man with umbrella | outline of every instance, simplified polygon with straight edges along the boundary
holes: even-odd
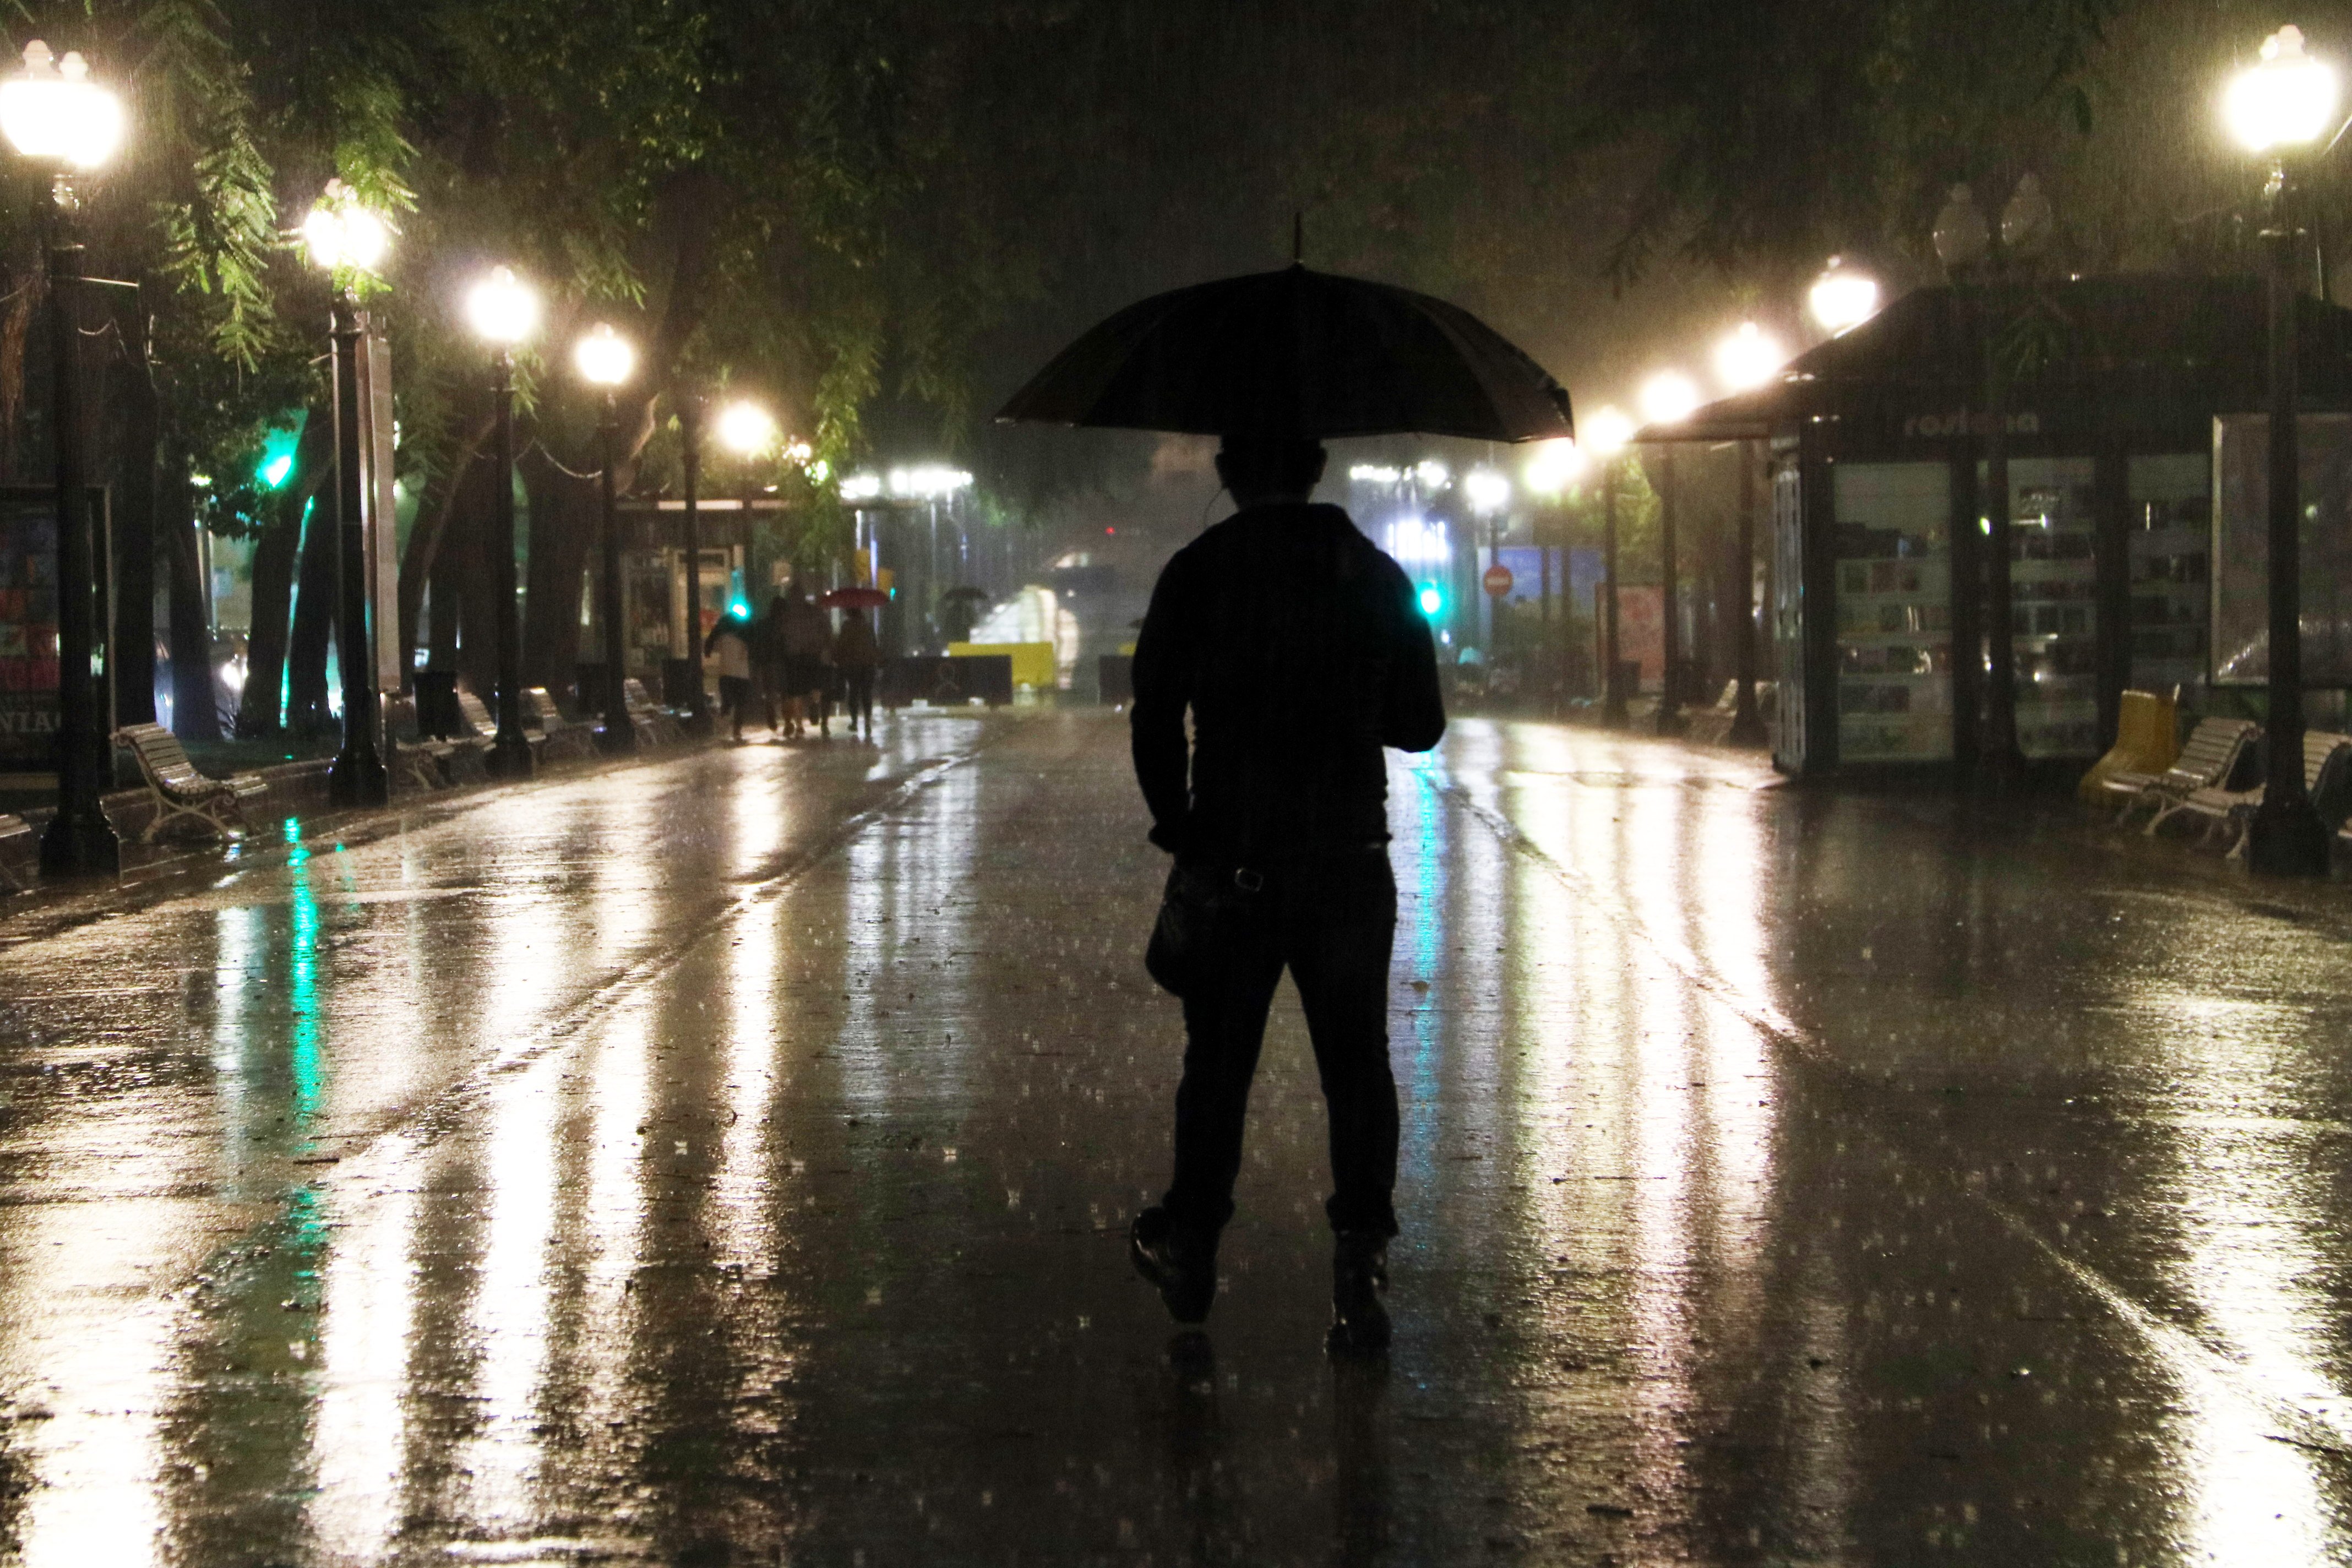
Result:
[[[1007,418],[1221,434],[1217,470],[1238,510],[1173,556],[1158,582],[1134,652],[1130,742],[1155,843],[1176,858],[1146,963],[1183,1004],[1187,1043],[1176,1108],[1174,1177],[1161,1203],[1139,1215],[1130,1231],[1130,1258],[1180,1323],[1204,1321],[1215,1297],[1217,1241],[1233,1211],[1246,1106],[1272,997],[1286,967],[1300,995],[1329,1113],[1334,1354],[1377,1352],[1388,1343],[1386,1247],[1393,1235],[1399,1115],[1385,1028],[1396,891],[1387,857],[1385,746],[1428,751],[1445,728],[1432,637],[1408,577],[1335,507],[1310,503],[1327,459],[1321,437],[1416,430],[1514,440],[1570,435],[1566,395],[1538,366],[1467,314],[1432,298],[1293,268],[1186,289],[1129,307],[1063,352],[1004,411]]]

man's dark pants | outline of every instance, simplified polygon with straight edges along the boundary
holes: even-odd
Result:
[[[1300,995],[1328,1110],[1330,1159],[1335,1188],[1325,1206],[1334,1230],[1397,1234],[1391,1198],[1397,1161],[1398,1104],[1387,1049],[1387,984],[1395,920],[1395,887],[1384,849],[1276,862],[1259,871],[1188,863],[1178,869],[1199,925],[1183,1000],[1188,1042],[1177,1100],[1175,1178],[1163,1204],[1177,1227],[1213,1234],[1231,1217],[1249,1092],[1274,993],[1286,965]]]

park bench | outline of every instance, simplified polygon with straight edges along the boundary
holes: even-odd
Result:
[[[541,739],[545,754],[551,757],[593,755],[595,726],[573,721],[563,715],[558,703],[545,687],[531,687],[524,691],[524,721],[527,729],[535,729]]]
[[[655,703],[642,679],[628,677],[624,683],[624,694],[628,712],[641,742],[664,744],[674,743],[682,739],[684,731],[678,717],[673,710]]]
[[[2251,721],[2211,717],[2201,720],[2168,769],[2160,774],[2120,771],[2103,781],[2102,787],[2108,795],[2125,797],[2117,821],[2126,820],[2134,810],[2145,804],[2154,812],[2147,831],[2152,835],[2165,818],[2178,812],[2189,795],[2200,790],[2225,787],[2240,762],[2244,758],[2260,731]]]
[[[154,809],[140,841],[152,844],[165,826],[183,818],[203,823],[215,837],[233,830],[241,834],[248,829],[244,805],[267,795],[268,784],[257,774],[240,774],[228,779],[213,778],[196,770],[176,737],[158,724],[128,725],[115,731],[116,743],[132,752]]]
[[[2341,828],[2347,815],[2342,800],[2347,767],[2352,767],[2352,736],[2334,732],[2306,731],[2304,741],[2305,785],[2308,795],[2332,832]],[[2228,858],[2243,857],[2252,817],[2265,796],[2264,784],[2242,790],[2211,787],[2191,792],[2176,812],[2206,820],[2205,838],[2210,841],[2216,832],[2228,831],[2232,835]]]
[[[31,883],[18,864],[37,861],[38,845],[31,827],[19,816],[0,812],[0,885],[18,890],[27,890]]]

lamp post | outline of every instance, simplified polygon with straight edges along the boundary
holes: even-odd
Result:
[[[502,265],[472,286],[465,303],[470,326],[493,348],[495,427],[494,431],[493,521],[489,544],[497,614],[497,731],[488,765],[493,773],[505,777],[528,777],[534,765],[522,723],[513,492],[512,352],[537,328],[540,308],[537,294]]]
[[[599,612],[604,626],[601,745],[607,752],[627,752],[635,748],[635,733],[625,697],[625,646],[616,501],[618,428],[616,389],[634,374],[635,348],[607,323],[599,323],[574,346],[574,364],[582,378],[602,392],[599,423],[601,515]]]
[[[1624,728],[1628,722],[1627,701],[1621,677],[1621,644],[1617,507],[1618,461],[1633,431],[1630,420],[1614,407],[1602,407],[1587,421],[1586,438],[1598,463],[1603,506],[1603,603],[1601,616],[1603,647],[1603,723],[1610,728]]]
[[[1736,710],[1727,740],[1737,745],[1760,745],[1769,739],[1754,696],[1757,669],[1754,590],[1754,541],[1757,492],[1755,482],[1758,455],[1748,441],[1737,443],[1741,472],[1740,500],[1737,520],[1738,627],[1735,637]],[[1734,395],[1760,388],[1778,373],[1786,357],[1780,344],[1750,321],[1717,344],[1716,363],[1719,381]]]
[[[42,837],[40,859],[46,873],[119,871],[120,844],[100,805],[110,762],[111,742],[92,672],[100,595],[88,501],[79,391],[79,305],[84,254],[74,223],[80,205],[73,176],[104,165],[122,140],[124,113],[114,93],[89,79],[87,65],[77,52],[56,58],[44,42],[36,39],[25,46],[23,72],[0,82],[0,129],[17,153],[51,174],[50,199],[43,210],[52,362],[52,415],[56,492],[58,630],[58,813]]]
[[[2331,835],[2310,797],[2304,774],[2300,556],[2300,496],[2295,264],[2298,239],[2295,180],[2304,153],[2335,124],[2338,94],[2337,75],[2329,65],[2305,53],[2300,29],[2286,26],[2263,43],[2260,61],[2230,82],[2221,106],[2231,132],[2248,151],[2269,157],[2267,242],[2268,394],[2268,640],[2267,771],[2263,795],[2251,824],[2247,850],[2251,868],[2276,875],[2325,876],[2329,868]]]
[[[1464,492],[1474,513],[1487,520],[1489,569],[1501,565],[1499,554],[1504,524],[1503,510],[1510,500],[1511,487],[1507,479],[1495,470],[1482,468],[1471,470],[1464,478]],[[1489,590],[1489,630],[1486,668],[1490,691],[1498,667],[1504,596]]]
[[[1679,733],[1682,728],[1678,700],[1680,637],[1676,548],[1677,496],[1676,442],[1667,441],[1662,455],[1659,489],[1663,613],[1662,621],[1663,663],[1661,699],[1654,719],[1655,731],[1663,736]],[[1698,407],[1699,395],[1696,384],[1679,372],[1666,371],[1654,375],[1642,389],[1643,416],[1652,425],[1678,425]]]
[[[2022,175],[2005,208],[1997,237],[1979,212],[1966,184],[1953,186],[1931,236],[1938,256],[1955,282],[1977,282],[1977,331],[1983,342],[1984,548],[1985,699],[1977,763],[1979,780],[1999,787],[2021,775],[2024,764],[2017,731],[2012,562],[2013,510],[2009,476],[2007,383],[2000,354],[2000,318],[1990,291],[2011,279],[2013,263],[2029,267],[2045,254],[2054,228],[2051,208],[2033,174]],[[1955,541],[1955,563],[1964,557]]]
[[[1542,442],[1525,467],[1522,479],[1529,490],[1547,499],[1552,510],[1553,532],[1559,533],[1563,523],[1557,509],[1563,492],[1581,476],[1587,465],[1584,451],[1572,438]],[[1552,543],[1538,537],[1538,562],[1542,579],[1539,601],[1544,644],[1559,667],[1551,674],[1556,691],[1546,710],[1557,712],[1557,703],[1565,699],[1567,689],[1569,636],[1568,593],[1569,573],[1565,537],[1559,540],[1562,553],[1560,581],[1563,609],[1556,650],[1550,617],[1552,589]]]
[[[339,587],[338,647],[341,682],[343,744],[330,771],[331,798],[342,805],[383,805],[390,799],[390,779],[384,755],[383,712],[377,691],[368,576],[368,543],[359,364],[370,321],[358,299],[361,281],[376,274],[390,246],[390,227],[380,215],[367,208],[340,180],[332,180],[301,227],[311,261],[328,272],[334,284],[330,325],[335,451],[334,520]]]
[[[688,388],[675,394],[680,430],[683,498],[682,543],[685,559],[685,647],[680,673],[683,677],[683,728],[690,734],[709,733],[709,721],[705,694],[700,620],[700,548],[698,499],[704,404],[699,389]]]

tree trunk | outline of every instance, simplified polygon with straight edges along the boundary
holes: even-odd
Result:
[[[486,542],[489,495],[486,464],[475,465],[485,473],[485,481],[467,485],[468,494],[479,497],[479,505],[467,507],[444,550],[456,552],[450,561],[457,582],[458,672],[465,686],[487,701],[497,687],[497,600]]]
[[[541,452],[521,466],[530,501],[530,530],[522,666],[525,686],[544,685],[553,691],[566,691],[573,685],[580,650],[582,582],[600,521],[601,493],[596,480],[577,479],[559,468]]]
[[[427,583],[445,584],[445,574],[436,569],[441,545],[482,445],[490,437],[493,417],[486,413],[463,428],[448,472],[433,476],[426,484],[401,562],[397,586],[402,670],[411,670],[419,637],[419,616]],[[444,626],[454,628],[457,597],[454,582],[449,582],[447,594],[436,594],[434,647],[437,653],[444,647]],[[430,668],[448,668],[436,657]]]
[[[284,488],[278,490],[257,543],[253,563],[252,620],[248,647],[247,679],[241,697],[236,731],[243,737],[278,734],[294,573],[300,542],[302,514],[332,468],[331,421],[313,410],[306,422],[297,451],[295,468]]]
[[[115,469],[115,494],[110,520],[112,532],[114,591],[108,657],[114,685],[117,724],[152,723],[155,719],[155,557],[157,485],[161,410],[142,328],[144,320],[134,311],[116,317],[131,351],[110,377],[121,388],[115,403],[121,423],[121,445]]]
[[[157,531],[170,572],[168,626],[173,702],[173,731],[181,740],[218,740],[219,725],[213,680],[209,584],[205,579],[202,552],[194,518],[187,459],[174,456],[159,477],[156,518]]]
[[[331,508],[313,505],[304,521],[287,671],[287,728],[299,736],[313,737],[331,729],[333,721],[329,710],[328,658],[330,639],[337,622],[339,541],[336,520]]]

